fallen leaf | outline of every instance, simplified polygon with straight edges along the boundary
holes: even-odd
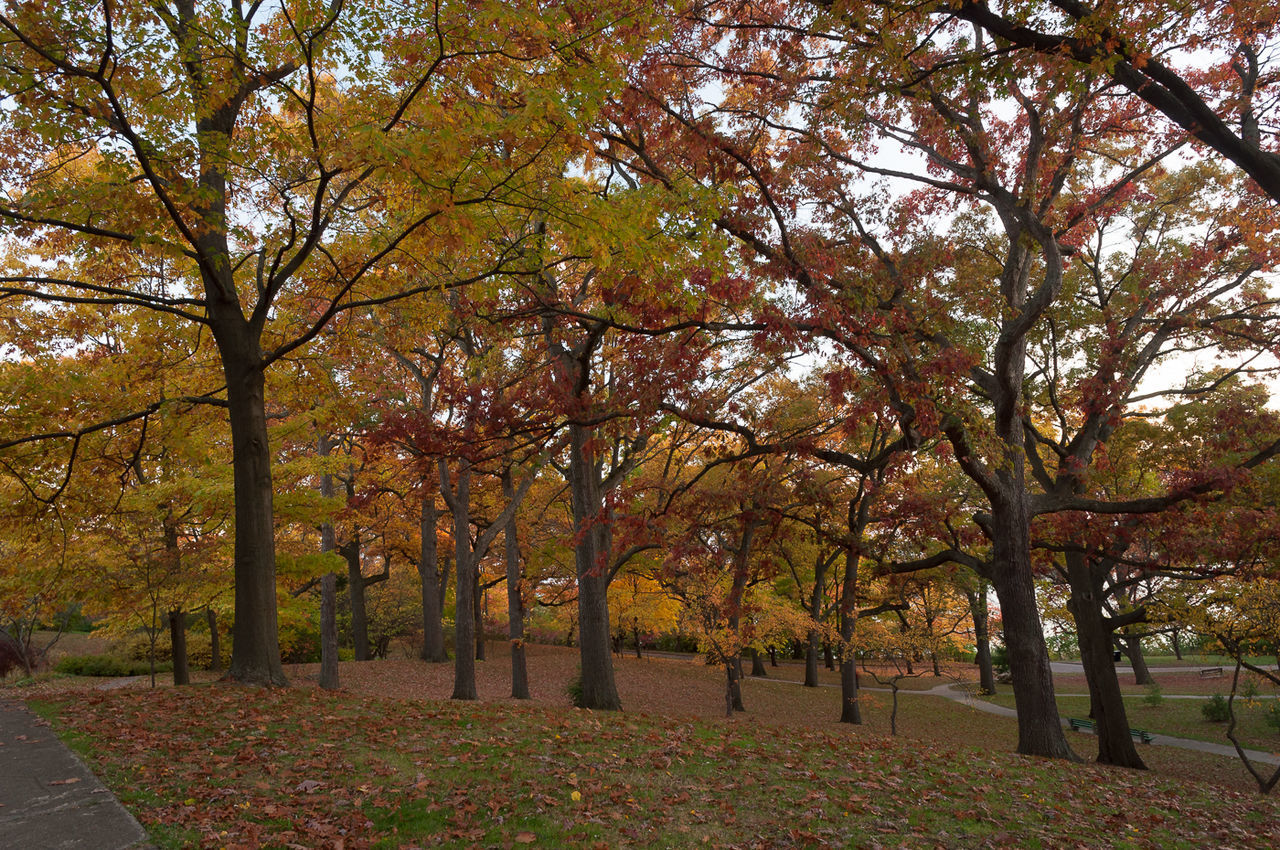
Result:
[[[537,837],[534,833],[526,831],[518,832],[514,839],[516,843],[523,844],[531,844],[536,842]]]
[[[63,780],[51,781],[48,785],[54,786],[75,784],[82,780],[79,778],[73,777]]]

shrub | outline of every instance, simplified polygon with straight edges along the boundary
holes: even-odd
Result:
[[[149,662],[142,660],[123,658],[113,655],[66,656],[58,662],[55,669],[62,674],[102,677],[117,677],[147,675],[150,671]],[[156,662],[156,672],[168,672],[172,670],[172,662]]]
[[[991,649],[991,660],[993,671],[1000,674],[1009,672],[1009,662],[1007,646],[1002,645],[993,645]]]
[[[1143,699],[1144,703],[1153,708],[1161,705],[1164,699],[1161,687],[1154,681],[1146,687],[1146,693]]]
[[[1264,722],[1280,733],[1280,699],[1274,699],[1269,701],[1269,707],[1264,711],[1263,718]]]
[[[211,637],[207,631],[197,632],[188,629],[186,636],[188,666],[192,669],[205,669],[211,664],[212,646]],[[150,649],[150,640],[145,632],[135,632],[117,641],[112,648],[114,653],[127,659],[138,661],[148,661]],[[172,650],[170,634],[166,627],[157,636],[155,651],[157,664],[164,663],[172,664]]]
[[[1230,717],[1230,709],[1227,698],[1221,694],[1213,694],[1202,707],[1202,714],[1205,720],[1211,722],[1226,722]]]

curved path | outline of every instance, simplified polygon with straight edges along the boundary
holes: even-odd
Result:
[[[981,711],[1008,717],[1016,717],[1016,712],[1010,708],[979,699],[962,686],[947,683],[925,691],[914,692],[943,697],[964,704]],[[1153,733],[1151,744],[1175,747],[1238,758],[1238,754],[1233,746]],[[1243,750],[1252,762],[1274,765],[1280,765],[1280,756],[1262,751],[1248,749]],[[1208,697],[1193,695],[1162,695],[1166,698],[1205,699]],[[1070,696],[1068,693],[1059,696]]]

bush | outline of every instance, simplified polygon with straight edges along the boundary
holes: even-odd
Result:
[[[991,660],[993,671],[998,674],[1009,673],[1009,660],[1007,647],[1000,645],[993,645],[991,649]]]
[[[150,665],[147,661],[123,658],[113,655],[66,656],[58,662],[55,668],[58,672],[70,675],[105,677],[118,677],[146,675],[150,673]],[[156,662],[156,672],[170,672],[173,666],[171,662]]]
[[[212,649],[211,637],[207,631],[195,632],[189,629],[186,634],[188,665],[190,669],[207,669],[211,663]],[[148,661],[150,651],[150,640],[145,632],[135,632],[119,640],[112,648],[114,653],[126,659],[138,661]],[[172,648],[169,630],[165,628],[157,636],[155,651],[157,664],[168,663],[172,668]]]
[[[1161,687],[1154,681],[1146,687],[1146,694],[1143,698],[1144,703],[1152,708],[1160,706],[1164,700]]]
[[[1264,711],[1263,718],[1264,722],[1280,733],[1280,699],[1274,699],[1269,701],[1269,707]]]
[[[1227,698],[1221,694],[1213,694],[1202,707],[1202,714],[1205,720],[1211,722],[1226,722],[1230,717],[1230,709]]]

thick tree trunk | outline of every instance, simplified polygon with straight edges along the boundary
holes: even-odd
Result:
[[[420,522],[421,541],[418,568],[420,581],[423,616],[423,643],[420,655],[422,660],[434,663],[443,663],[449,661],[443,630],[443,614],[444,586],[438,564],[437,537],[438,510],[433,489],[424,483]]]
[[[234,577],[235,618],[232,633],[232,653],[228,674],[230,679],[251,685],[282,686],[288,684],[279,658],[271,453],[266,424],[261,351],[242,318],[234,329],[215,321],[214,329],[224,369],[231,432],[235,511]]]
[[[186,638],[186,613],[179,608],[168,613],[170,628],[173,668],[173,681],[176,686],[188,685],[190,682]]]
[[[1075,620],[1080,651],[1091,699],[1091,713],[1098,739],[1098,763],[1141,769],[1145,768],[1131,737],[1122,695],[1111,654],[1110,631],[1105,621],[1101,605],[1102,584],[1093,576],[1086,557],[1080,553],[1067,553],[1066,563],[1071,592],[1068,607]]]
[[[571,423],[569,471],[571,498],[576,538],[575,563],[578,581],[578,624],[582,690],[581,707],[596,710],[620,710],[621,706],[616,687],[612,662],[607,592],[610,578],[605,560],[609,554],[605,544],[603,505],[589,441],[592,436],[588,428]]]
[[[210,670],[216,672],[220,672],[222,668],[221,647],[217,621],[217,616],[216,611],[211,607],[207,607],[206,612],[207,623],[210,633],[211,643]]]
[[[763,661],[763,657],[757,648],[752,647],[750,651],[752,663],[751,677],[767,677],[767,670]]]
[[[981,694],[996,694],[996,685],[991,655],[989,629],[989,611],[987,595],[987,583],[980,580],[976,589],[966,591],[971,615],[974,625],[976,649],[975,662],[979,671]]]
[[[351,619],[351,630],[355,661],[370,661],[366,597],[366,587],[362,570],[361,538],[358,532],[353,531],[349,539],[337,549],[347,564],[348,596]]]
[[[1036,603],[1029,547],[1029,517],[1021,494],[1014,494],[1010,506],[993,510],[991,519],[993,560],[990,577],[1000,602],[1018,720],[1018,752],[1025,755],[1079,760],[1065,739],[1058,711],[1050,662]]]
[[[1172,648],[1174,652],[1176,660],[1180,661],[1183,660],[1180,643],[1180,630],[1174,627],[1171,631],[1170,636]]]

